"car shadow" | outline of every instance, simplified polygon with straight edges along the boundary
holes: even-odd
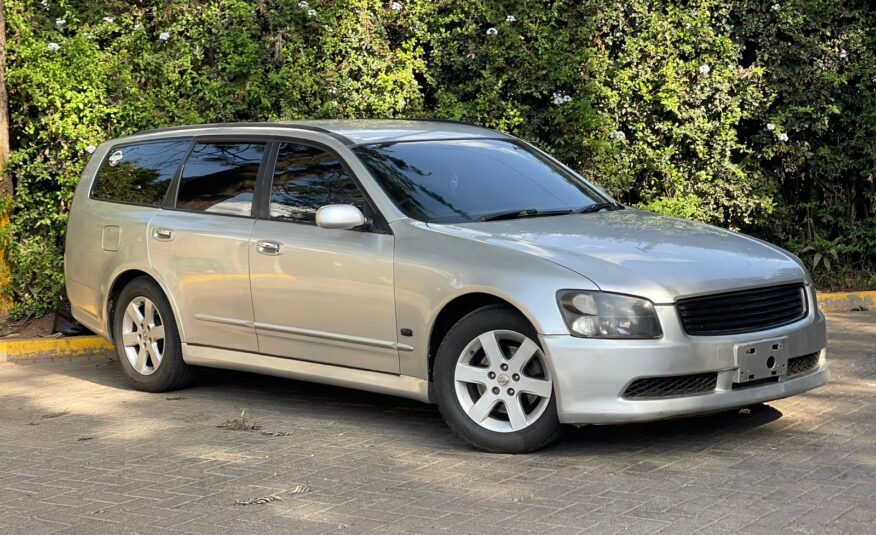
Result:
[[[456,438],[445,424],[436,406],[396,397],[340,387],[229,370],[199,368],[195,385],[178,393],[182,398],[191,397],[213,399],[253,408],[263,407],[280,415],[293,411],[299,417],[337,422],[354,426],[373,426],[378,420],[382,432],[390,433],[402,440],[409,435],[412,442],[427,442],[437,447],[459,452],[472,450],[460,439]],[[548,450],[559,455],[576,455],[652,447],[668,447],[699,451],[727,436],[738,436],[767,425],[782,417],[782,413],[773,407],[759,404],[750,407],[700,416],[633,424],[592,425],[580,427],[569,426],[562,439]],[[88,357],[88,365],[68,365],[52,368],[52,372],[58,372],[107,387],[129,389],[117,362],[108,356]]]
[[[739,436],[772,423],[783,416],[782,412],[771,406],[763,404],[756,404],[747,407],[700,415],[641,423],[581,426],[568,429],[562,441],[556,446],[557,450],[581,448],[615,449],[626,446],[640,450],[643,446],[654,447],[672,447],[677,448],[686,441],[690,447],[707,448],[710,442],[717,442],[728,436]]]

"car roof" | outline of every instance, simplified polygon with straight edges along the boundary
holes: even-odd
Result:
[[[279,122],[256,122],[218,123],[181,126],[161,129],[141,131],[134,135],[192,130],[204,133],[244,133],[248,130],[267,127],[296,129],[321,132],[333,136],[348,145],[374,144],[407,141],[484,138],[510,138],[510,136],[493,130],[462,122],[424,119],[330,119],[326,120],[310,120]]]

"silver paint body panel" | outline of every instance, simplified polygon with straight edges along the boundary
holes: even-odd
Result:
[[[158,210],[147,227],[149,264],[152,270],[162,274],[165,284],[176,298],[179,308],[178,323],[182,323],[189,342],[245,351],[258,351],[259,347],[253,323],[254,319],[250,284],[248,250],[254,219],[172,210]],[[153,238],[154,229],[170,229],[174,234],[173,239],[165,241]]]
[[[398,374],[399,368],[393,290],[393,259],[394,239],[392,235],[320,228],[314,225],[265,220],[257,220],[250,248],[250,266],[252,294],[260,353]],[[272,240],[282,244],[280,254],[270,256],[256,252],[255,243],[261,240]],[[313,333],[334,333],[331,337]]]
[[[108,338],[110,289],[119,276],[133,269],[153,277],[167,294],[179,324],[186,362],[299,378],[428,400],[429,339],[439,313],[456,298],[477,292],[506,300],[530,320],[540,337],[554,380],[560,419],[568,423],[604,423],[656,419],[719,410],[784,397],[819,386],[827,380],[825,323],[815,304],[808,275],[796,257],[760,240],[714,227],[633,210],[457,225],[428,224],[409,219],[392,203],[351,150],[350,145],[379,141],[509,136],[473,126],[419,121],[314,121],[293,125],[246,125],[189,127],[146,133],[101,144],[88,164],[75,194],[68,227],[66,279],[74,316],[91,330]],[[97,167],[115,143],[200,135],[257,135],[316,142],[332,149],[344,160],[391,229],[390,233],[327,229],[310,225],[116,204],[88,198]],[[673,303],[680,298],[785,283],[804,282],[810,297],[809,316],[793,324],[757,333],[710,338],[684,334]],[[572,337],[557,306],[556,291],[570,289],[611,291],[645,297],[654,301],[665,336],[656,340],[597,340]],[[732,358],[734,344],[755,342],[785,336],[790,357],[820,351],[820,365],[813,373],[768,385],[733,391],[728,380],[738,366]],[[620,395],[627,384],[639,377],[705,372],[719,372],[719,389],[712,394],[660,400],[624,400]],[[265,254],[257,249],[263,240],[281,244],[280,254]],[[153,229],[173,229],[171,241],[153,239]],[[399,336],[400,329],[410,329],[411,336]],[[107,239],[105,228],[116,226]]]

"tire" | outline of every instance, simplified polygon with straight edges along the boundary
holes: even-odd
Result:
[[[434,365],[433,380],[440,412],[453,431],[475,448],[496,453],[524,453],[542,448],[554,442],[561,436],[563,429],[557,418],[555,395],[549,369],[534,329],[526,319],[515,310],[505,305],[488,305],[468,314],[452,327],[440,345]]]
[[[164,392],[183,388],[193,383],[194,369],[183,361],[179,334],[170,304],[159,286],[148,278],[142,277],[133,280],[123,288],[115,302],[112,331],[123,374],[136,389],[149,392]]]

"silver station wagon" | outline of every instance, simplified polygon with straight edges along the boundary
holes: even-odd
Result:
[[[782,398],[823,385],[827,380],[825,323],[808,273],[797,258],[777,247],[739,233],[628,208],[549,155],[512,136],[462,123],[407,120],[352,120],[191,126],[146,132],[104,143],[94,152],[75,193],[67,231],[66,284],[75,319],[115,343],[125,375],[136,388],[156,393],[189,385],[195,366],[243,370],[397,395],[437,404],[448,425],[473,446],[495,452],[526,452],[556,440],[564,425],[636,422],[720,411]]]

